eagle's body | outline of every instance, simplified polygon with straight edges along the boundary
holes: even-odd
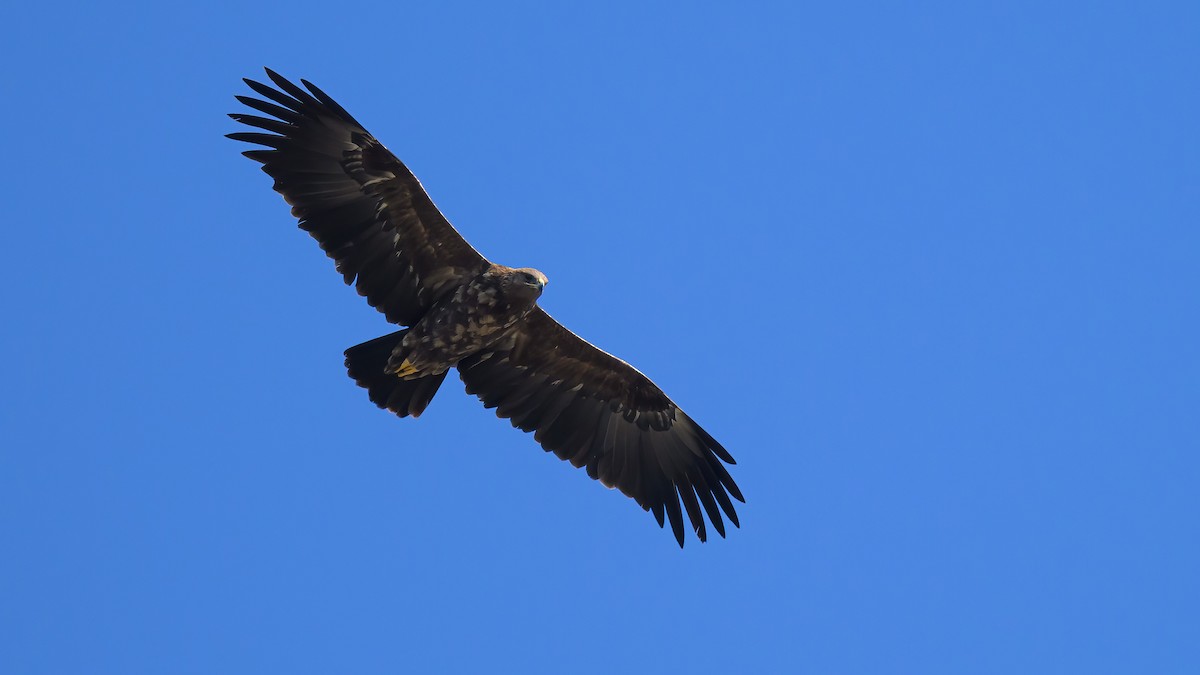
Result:
[[[681,547],[684,539],[684,511],[701,541],[707,539],[705,519],[724,537],[723,513],[735,526],[739,522],[730,497],[744,499],[722,462],[735,463],[729,453],[637,369],[575,336],[536,305],[547,278],[532,268],[515,269],[491,263],[462,239],[429,198],[410,171],[327,94],[302,79],[306,91],[268,70],[278,90],[247,79],[248,86],[268,100],[238,96],[238,100],[269,117],[233,113],[234,120],[271,133],[235,133],[229,137],[267,147],[243,153],[263,165],[304,229],[317,239],[345,279],[390,321],[406,328],[346,350],[348,374],[369,393],[370,400],[402,417],[421,414],[452,367],[457,369],[468,390],[516,427],[534,433],[536,442],[608,486],[617,488],[655,516],[661,527],[667,519]]]
[[[405,334],[393,351],[385,371],[406,380],[443,373],[467,357],[478,353],[504,337],[505,333],[532,310],[546,283],[544,274],[532,269],[515,269],[493,264],[485,271],[445,295]]]

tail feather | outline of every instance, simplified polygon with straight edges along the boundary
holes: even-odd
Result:
[[[367,389],[371,401],[381,408],[387,409],[402,417],[410,416],[417,417],[425,410],[445,378],[448,371],[418,379],[406,380],[385,371],[394,348],[400,343],[408,329],[406,329],[368,341],[345,350],[347,373],[358,385]]]

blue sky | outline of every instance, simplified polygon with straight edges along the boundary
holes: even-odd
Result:
[[[420,672],[1195,673],[1200,666],[1200,496],[1200,355],[1200,85],[1200,10],[1195,3],[841,3],[835,6],[634,3],[613,5],[358,3],[341,9],[301,0],[284,6],[223,2],[188,8],[126,4],[6,8],[2,31],[5,245],[0,413],[0,671],[8,673]],[[680,548],[636,505],[549,455],[448,381],[421,420],[400,420],[376,409],[343,373],[342,349],[389,331],[294,223],[268,179],[226,139],[243,76],[260,77],[262,65],[320,84],[408,163],[459,230],[491,260],[540,268],[553,280],[541,304],[580,335],[640,367],[730,449],[747,503],[730,538]]]

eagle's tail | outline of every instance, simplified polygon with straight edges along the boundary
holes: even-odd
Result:
[[[378,406],[392,411],[401,417],[409,416],[418,417],[426,408],[442,383],[448,371],[418,379],[404,380],[394,374],[387,374],[385,370],[393,350],[405,335],[406,329],[351,347],[345,351],[345,362],[349,375],[360,386],[368,389],[370,400]]]

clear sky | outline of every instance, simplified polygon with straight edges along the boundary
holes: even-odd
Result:
[[[1200,7],[1198,3],[774,3],[316,3],[301,0],[270,8],[263,3],[12,5],[0,21],[3,225],[0,448],[0,673],[378,673],[415,672],[1200,673],[1200,272]],[[262,77],[262,65],[320,84],[409,165],[462,234],[493,261],[540,268],[552,279],[541,304],[580,335],[640,367],[731,451],[747,502],[730,537],[683,548],[630,500],[593,482],[481,407],[452,375],[421,420],[401,420],[375,408],[343,372],[342,349],[391,330],[339,277],[239,145],[226,139],[243,76]]]

